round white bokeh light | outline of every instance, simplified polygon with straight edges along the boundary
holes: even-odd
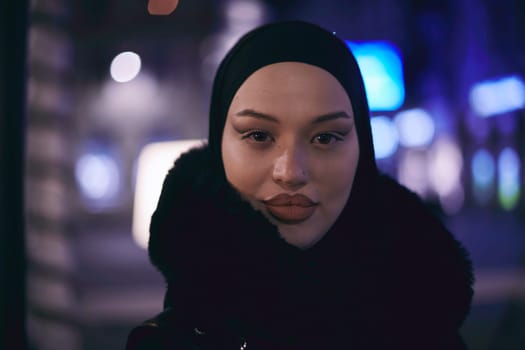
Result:
[[[398,113],[394,118],[394,122],[398,130],[400,143],[406,147],[427,147],[432,141],[435,134],[435,124],[431,115],[423,109],[419,108],[407,110]]]
[[[102,202],[108,202],[114,199],[119,190],[120,181],[119,170],[113,158],[108,155],[88,153],[80,157],[77,162],[75,168],[75,175],[83,195],[90,200]]]
[[[394,124],[388,117],[382,116],[377,116],[372,118],[371,119],[371,127],[373,139],[373,143],[375,154],[376,159],[382,159],[387,158],[393,155],[396,151],[398,147],[399,140],[397,131]]]
[[[139,74],[141,66],[141,61],[140,56],[133,52],[128,51],[118,54],[113,60],[110,67],[110,73],[112,78],[117,82],[123,83],[124,82],[128,82],[132,80]]]

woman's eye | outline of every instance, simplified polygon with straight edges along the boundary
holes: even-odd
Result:
[[[332,134],[324,133],[325,134],[320,134],[314,137],[314,138],[313,142],[325,145],[333,143],[333,142],[342,140],[342,138]]]
[[[258,142],[260,143],[268,141],[270,138],[270,137],[267,133],[260,131],[254,131],[244,136],[243,139],[248,138],[256,142]]]

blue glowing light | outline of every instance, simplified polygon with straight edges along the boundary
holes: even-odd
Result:
[[[371,118],[371,126],[373,137],[373,142],[375,154],[376,159],[380,159],[387,158],[394,154],[398,147],[398,135],[395,126],[389,118],[381,116]]]
[[[473,180],[472,184],[474,196],[478,203],[483,205],[489,202],[494,193],[494,186],[496,170],[495,161],[492,155],[486,149],[480,149],[474,153],[471,164],[471,172]]]
[[[478,116],[486,117],[509,112],[525,107],[525,84],[518,76],[511,76],[501,79],[481,82],[473,86],[469,96],[471,107]]]
[[[347,44],[355,55],[359,67],[362,73],[369,106],[372,111],[391,111],[396,110],[402,106],[405,98],[405,91],[401,56],[398,49],[390,43],[384,42],[354,43],[347,40]]]
[[[433,120],[429,113],[422,109],[418,108],[409,110],[398,113],[395,117],[395,123],[399,133],[400,143],[406,147],[424,147],[431,143],[434,137],[435,131],[435,125]]]
[[[80,157],[76,163],[75,172],[76,178],[83,195],[89,200],[103,202],[111,201],[117,195],[120,184],[120,178],[118,168],[114,160],[107,154],[87,153]]]
[[[509,210],[515,207],[518,202],[520,195],[520,160],[517,153],[514,149],[506,147],[500,154],[498,160],[498,197],[503,208]]]
[[[475,185],[484,188],[489,187],[493,182],[495,178],[495,162],[493,157],[488,151],[484,149],[479,149],[474,155],[472,159],[471,168],[472,175]]]

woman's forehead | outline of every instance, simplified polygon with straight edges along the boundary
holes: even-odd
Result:
[[[348,114],[352,115],[351,101],[346,91],[338,80],[326,70],[316,66],[299,62],[281,62],[262,67],[247,78],[237,91],[230,106],[229,114],[249,109],[255,110],[277,115],[297,112],[307,115],[320,115],[337,111],[344,111]]]
[[[249,75],[241,86],[248,82],[254,83],[255,82],[271,82],[276,80],[281,82],[286,81],[293,83],[297,81],[302,82],[309,81],[313,83],[325,83],[329,81],[338,82],[335,76],[325,69],[315,65],[307,63],[295,61],[286,61],[269,64],[259,68]],[[340,83],[338,85],[343,89]]]

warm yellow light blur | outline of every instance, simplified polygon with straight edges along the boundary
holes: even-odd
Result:
[[[194,147],[204,144],[206,140],[185,140],[183,141],[174,141],[153,143],[145,146],[139,155],[137,163],[137,171],[134,201],[132,231],[135,242],[142,248],[146,248],[149,240],[149,225],[151,217],[156,207],[161,191],[163,182],[168,170],[172,167],[175,160],[184,152]]]

